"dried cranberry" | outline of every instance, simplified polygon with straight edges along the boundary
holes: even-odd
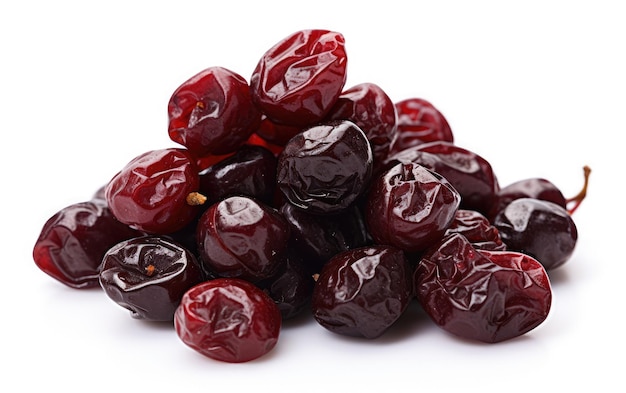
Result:
[[[363,131],[351,121],[332,121],[308,128],[292,138],[278,158],[277,183],[279,188],[290,202],[303,209],[322,214],[338,212],[348,207],[362,195],[369,184],[372,172],[373,159],[370,145]]]
[[[242,196],[234,196],[212,205],[200,218],[197,228],[197,241],[201,262],[207,265],[208,269],[224,277],[233,277],[256,281],[270,277],[276,273],[284,259],[291,228],[287,222],[278,211],[256,200]]]
[[[119,172],[112,179],[108,184],[105,192],[107,203],[113,214],[118,220],[136,229],[153,234],[165,234],[177,231],[188,225],[199,212],[198,207],[189,201],[190,194],[197,192],[199,187],[199,177],[195,159],[185,149],[168,148],[146,152],[133,159]]]
[[[395,106],[398,118],[395,136],[390,148],[390,155],[397,153],[403,150],[419,144],[438,141],[454,142],[453,134],[448,122],[438,109],[433,106],[430,102],[419,98],[411,98],[396,103]]]
[[[182,84],[172,95],[168,104],[169,126],[168,130],[170,138],[175,142],[180,143],[188,149],[197,157],[212,154],[226,154],[234,151],[246,141],[253,132],[257,129],[261,119],[261,113],[251,101],[250,90],[247,82],[243,77],[227,69],[220,67],[211,67],[197,74]]]
[[[172,321],[177,307],[183,295],[188,289],[204,280],[204,276],[201,267],[193,254],[178,244],[160,237],[152,236],[146,236],[123,241],[109,249],[103,258],[99,279],[102,287],[109,298],[122,307],[129,310],[133,318],[151,321]]]
[[[218,278],[198,284],[187,291],[175,313],[174,325],[177,334],[183,343],[198,352],[210,358],[220,361],[232,363],[247,362],[258,358],[270,352],[278,342],[281,325],[281,315],[278,308],[272,299],[258,287],[245,280],[230,278]]]
[[[418,300],[431,319],[440,327],[450,333],[468,339],[491,343],[499,342],[517,337],[530,331],[541,324],[547,317],[551,306],[552,294],[548,276],[542,265],[533,258],[519,252],[476,250],[464,236],[458,233],[447,236],[425,253],[414,273],[414,286]]]
[[[379,337],[392,326],[404,312],[413,296],[410,268],[403,252],[393,247],[377,245],[345,251],[336,255],[325,265],[316,282],[312,299],[313,316],[319,324],[334,333],[371,339]]]
[[[207,197],[206,204],[212,204],[231,196],[239,195],[253,197],[267,204],[272,204],[275,192],[277,159],[272,152],[260,146],[243,145],[234,154],[203,170],[199,173],[200,181],[200,192]]]
[[[323,119],[340,95],[346,80],[347,59],[344,44],[344,37],[339,33],[326,30],[302,30],[288,36],[273,46],[261,57],[250,79],[250,86],[253,100],[268,118],[279,124],[299,126],[309,126]]]
[[[373,153],[374,165],[376,166],[384,160],[388,155],[391,143],[395,136],[397,119],[396,110],[393,102],[381,87],[372,83],[362,83],[345,90],[338,98],[327,117],[330,120],[349,120],[356,124],[365,134],[370,142]]]
[[[420,165],[413,163],[396,165],[380,176],[372,184],[366,205],[365,216],[368,229],[374,241],[380,244],[389,244],[408,252],[418,252],[422,251],[440,239],[453,221],[461,200],[460,196],[446,179]]]
[[[123,240],[139,236],[140,233],[120,222],[113,216],[107,206],[97,198],[92,201],[82,202],[70,205],[60,210],[47,220],[42,229],[33,249],[33,259],[38,268],[60,282],[70,287],[78,289],[99,287],[98,276],[102,259],[108,249]]]
[[[578,236],[576,224],[565,208],[552,202],[531,198],[519,198],[509,203],[494,219],[493,224],[498,230],[503,241],[509,250],[519,251],[535,258],[548,270],[561,266],[571,258],[577,242]]]

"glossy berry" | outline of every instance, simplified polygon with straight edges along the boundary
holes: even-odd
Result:
[[[215,155],[225,154],[233,152],[246,141],[259,125],[261,120],[261,113],[252,102],[248,83],[243,77],[223,67],[212,67],[204,70],[186,81],[173,92],[168,105],[169,126],[168,132],[171,139],[185,147],[197,157],[210,154]]]
[[[302,209],[321,214],[338,212],[353,204],[365,191],[369,184],[372,172],[373,159],[371,147],[363,131],[351,121],[332,121],[309,128],[292,138],[278,158],[277,175],[277,185],[289,202]]]
[[[454,142],[453,134],[450,126],[443,114],[428,101],[420,98],[409,98],[396,103],[395,106],[398,118],[397,123],[397,130],[393,141],[390,148],[390,155],[395,154],[405,149],[424,143],[439,141]]]
[[[253,281],[257,281],[270,277],[276,273],[284,259],[290,233],[289,225],[279,212],[263,203],[247,197],[239,196],[233,196],[213,205],[201,216],[197,226],[197,233],[198,251],[202,262],[219,276],[241,278]]]
[[[379,337],[392,326],[405,311],[413,295],[410,268],[402,251],[393,247],[380,245],[350,250],[337,254],[325,265],[316,282],[312,299],[313,318],[323,327],[337,334],[373,339]]]
[[[332,31],[315,29],[313,30],[301,30],[285,38],[266,51],[259,61],[250,79],[250,87],[253,100],[266,116],[275,123],[296,126],[308,126],[320,121],[324,118],[341,93],[346,81],[347,60],[343,35]]]
[[[349,120],[356,124],[365,134],[370,142],[375,166],[383,162],[389,153],[391,142],[395,137],[397,125],[397,119],[396,110],[393,102],[381,87],[372,83],[363,83],[354,86],[342,92],[327,117],[328,120]]]
[[[366,205],[365,216],[368,229],[374,241],[380,244],[388,244],[408,252],[421,252],[440,239],[453,221],[461,200],[460,196],[446,179],[420,165],[413,163],[395,165],[376,179],[371,186]]]
[[[498,230],[503,241],[507,245],[507,249],[522,252],[535,258],[548,270],[561,266],[570,259],[574,251],[578,237],[578,233],[576,225],[570,214],[561,206],[554,203],[533,198],[519,198],[509,203],[493,220],[493,224]]]
[[[99,278],[100,284],[109,298],[122,307],[130,311],[132,318],[150,321],[172,321],[177,307],[183,295],[188,289],[204,280],[204,276],[201,267],[193,254],[178,244],[160,237],[146,236],[122,241],[108,250],[103,259]]]
[[[508,251],[478,251],[462,234],[453,234],[445,238],[426,252],[414,272],[414,286],[419,303],[437,326],[450,333],[466,339],[492,343],[508,340],[522,335],[532,330],[545,321],[551,308],[552,293],[549,279],[545,270],[541,264],[530,256],[521,253]]]
[[[175,313],[174,325],[177,334],[182,342],[194,350],[210,358],[220,361],[232,363],[248,362],[263,356],[272,350],[277,344],[282,323],[280,311],[273,300],[257,286],[245,280],[229,278],[218,278],[198,284],[187,291]]]
[[[199,189],[199,179],[198,170],[194,158],[185,149],[167,148],[145,152],[133,159],[119,172],[112,179],[107,185],[105,193],[107,203],[113,214],[118,220],[136,229],[152,234],[165,234],[177,231],[187,226],[199,212],[197,202],[189,197]]]
[[[101,261],[107,250],[119,242],[141,234],[120,222],[113,216],[107,206],[97,198],[92,201],[81,202],[70,205],[60,210],[46,221],[33,248],[33,258],[38,268],[61,283],[76,289],[93,288],[99,288],[99,274]]]

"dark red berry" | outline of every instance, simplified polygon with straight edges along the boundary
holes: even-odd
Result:
[[[539,326],[547,317],[551,307],[552,293],[548,276],[542,265],[531,257],[521,253],[508,251],[477,251],[462,234],[454,234],[446,237],[426,252],[415,270],[414,285],[418,300],[428,315],[439,327],[452,334],[468,339],[491,343],[499,342],[520,336]]]
[[[33,259],[37,266],[44,272],[67,286],[78,289],[99,287],[98,276],[102,259],[108,249],[118,242],[141,235],[137,231],[118,221],[103,202],[98,199],[90,201],[73,204],[62,209],[49,218],[43,227],[33,249]]]
[[[268,118],[276,123],[297,126],[310,126],[324,118],[341,93],[346,80],[347,59],[344,44],[344,37],[339,33],[326,30],[301,30],[285,38],[272,47],[261,57],[250,79],[250,86],[253,100]]]
[[[165,234],[177,231],[188,225],[199,212],[197,204],[202,204],[202,199],[198,203],[192,196],[198,191],[199,185],[198,169],[194,159],[189,152],[183,149],[167,148],[143,153],[132,160],[118,173],[111,179],[106,188],[106,201],[114,216],[120,221],[136,229],[153,234]]]
[[[366,136],[360,128],[350,121],[332,121],[309,128],[292,138],[278,158],[277,177],[277,185],[290,202],[302,209],[321,214],[338,212],[353,204],[365,191],[371,178],[373,161],[372,151]]]
[[[201,267],[193,254],[178,244],[160,237],[146,236],[123,241],[109,249],[103,258],[99,279],[102,287],[109,298],[122,307],[130,311],[133,318],[151,321],[172,321],[177,307],[184,293],[193,286],[203,281],[204,277]]]
[[[368,229],[374,241],[380,244],[388,244],[408,252],[421,252],[440,239],[451,224],[455,217],[461,198],[457,191],[452,187],[446,179],[418,164],[412,163],[396,165],[375,180],[371,186],[366,205],[365,216]]]
[[[220,67],[212,67],[204,70],[183,83],[172,95],[168,104],[169,126],[168,130],[170,138],[174,141],[184,146],[198,158],[209,154],[216,155],[231,153],[241,146],[258,127],[261,120],[261,113],[251,101],[249,85],[243,77],[227,69]]]
[[[535,258],[548,270],[561,266],[570,259],[574,251],[578,237],[578,232],[574,221],[569,213],[561,206],[551,202],[532,198],[520,198],[512,201],[493,219],[493,224],[498,230],[503,241],[506,245],[508,250],[518,251],[529,255]]]
[[[174,325],[177,335],[187,346],[208,357],[223,362],[236,363],[247,362],[258,358],[270,352],[278,342],[281,325],[281,314],[275,302],[257,286],[245,280],[229,278],[218,278],[198,284],[187,291],[175,313]]]
[[[223,277],[233,277],[256,281],[270,277],[276,273],[284,259],[290,233],[290,226],[278,211],[260,202],[248,197],[234,196],[213,205],[201,216],[197,228],[198,251],[202,262],[212,271]]]
[[[381,245],[354,249],[342,252],[333,257],[324,267],[317,279],[313,293],[312,304],[314,318],[320,325],[334,333],[371,339],[379,337],[393,325],[404,312],[413,296],[410,269],[404,254],[401,250],[388,246]]]

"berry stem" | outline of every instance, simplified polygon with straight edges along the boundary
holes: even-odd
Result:
[[[566,205],[574,204],[574,205],[567,209],[568,212],[571,216],[575,212],[585,198],[586,197],[591,169],[588,165],[583,167],[584,177],[584,183],[582,188],[576,196],[566,199]]]
[[[186,200],[187,204],[191,206],[195,206],[202,205],[206,202],[207,198],[207,197],[197,192],[192,192],[187,195]]]

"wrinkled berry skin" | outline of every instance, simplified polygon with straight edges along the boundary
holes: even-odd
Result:
[[[424,254],[414,273],[414,287],[418,301],[429,316],[439,327],[448,332],[467,339],[490,343],[505,341],[525,334],[541,324],[547,317],[550,310],[552,298],[551,286],[546,271],[540,263],[531,257],[517,252],[476,250],[462,234],[454,234],[444,238]]]
[[[322,120],[330,110],[341,93],[346,81],[347,60],[344,37],[339,33],[326,30],[301,30],[283,39],[271,48],[261,57],[250,79],[250,87],[253,101],[269,119],[278,124],[301,126],[309,126]]]
[[[287,144],[278,158],[277,173],[277,185],[289,202],[300,208],[319,214],[336,213],[350,206],[368,187],[372,175],[373,161],[372,151],[366,136],[360,128],[350,121],[332,121],[311,127],[293,137]]]
[[[184,146],[197,157],[208,155],[219,155],[233,152],[245,142],[261,123],[261,113],[251,101],[249,85],[243,77],[223,67],[212,67],[204,70],[186,81],[173,92],[168,105],[169,124],[168,129],[170,139]]]
[[[552,270],[566,263],[571,257],[574,251],[578,237],[577,227],[570,214],[561,206],[551,202],[532,198],[519,198],[509,203],[493,220],[493,224],[498,230],[503,241],[507,245],[507,249],[522,252],[535,258],[548,270]]]
[[[70,205],[60,210],[47,220],[42,229],[33,249],[33,259],[37,266],[44,272],[65,285],[75,289],[98,288],[100,265],[103,257],[108,249],[123,240],[139,236],[140,233],[120,222],[115,218],[102,200],[96,199],[92,201],[82,202]]]
[[[197,236],[198,250],[201,260],[210,270],[223,277],[241,278],[254,282],[270,277],[276,273],[284,259],[290,234],[290,228],[288,223],[277,210],[251,198],[242,196],[233,196],[213,205],[201,216],[197,226]]]
[[[343,91],[327,117],[328,120],[349,120],[356,124],[366,135],[372,147],[374,163],[375,167],[387,157],[392,140],[395,139],[397,118],[395,106],[393,102],[381,87],[372,83],[362,83]]]
[[[270,352],[278,342],[282,320],[278,307],[268,295],[255,285],[245,280],[229,278],[217,278],[196,285],[186,292],[175,314],[174,324],[176,332],[182,342],[199,353],[216,360],[231,363],[240,363],[254,360]]]
[[[408,252],[421,252],[440,239],[453,221],[461,200],[459,193],[450,185],[446,179],[418,164],[412,163],[396,165],[377,178],[370,188],[366,204],[365,216],[368,229],[375,242],[379,244],[388,244]]]
[[[410,267],[403,251],[392,247],[376,245],[349,250],[336,255],[325,265],[316,282],[313,293],[312,304],[314,318],[323,327],[337,334],[373,339],[382,335],[404,312],[413,296]]]
[[[475,248],[483,250],[499,251],[503,251],[507,248],[500,236],[498,229],[494,226],[491,223],[485,216],[478,212],[473,210],[458,209],[455,215],[455,218],[446,232],[446,236],[457,232],[461,234],[472,243]]]
[[[187,203],[187,197],[190,193],[198,191],[199,183],[198,168],[194,159],[186,149],[166,148],[143,153],[131,160],[121,171],[116,174],[106,186],[105,193],[107,204],[116,218],[120,221],[138,230],[151,234],[167,234],[175,232],[187,226],[199,212],[198,206],[192,206]]]
[[[146,236],[123,241],[109,249],[103,258],[99,278],[100,284],[109,298],[122,307],[129,310],[133,318],[150,321],[172,321],[177,307],[184,293],[193,286],[203,281],[204,275],[199,263],[192,253],[178,244],[160,237]]]

